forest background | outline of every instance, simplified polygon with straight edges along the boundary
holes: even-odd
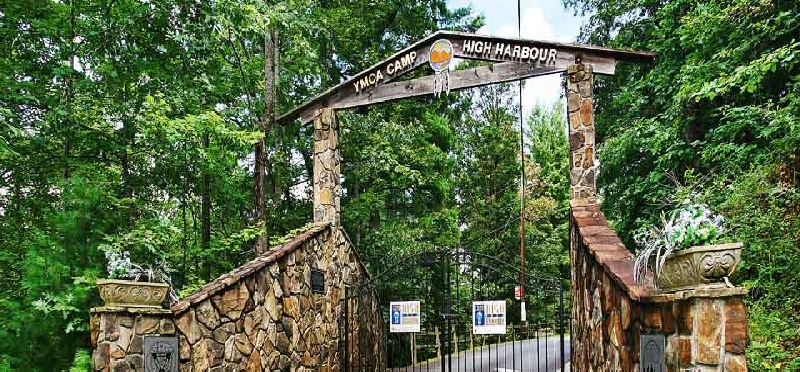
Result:
[[[275,123],[279,114],[438,29],[477,31],[485,20],[469,8],[449,9],[445,1],[229,0],[201,1],[165,0],[1,0],[0,13],[0,315],[0,370],[84,370],[89,363],[88,310],[100,304],[93,280],[106,276],[104,251],[127,250],[140,262],[161,258],[172,266],[175,287],[184,295],[245,261],[311,219],[309,174],[312,167],[310,129],[295,123]],[[774,0],[563,0],[563,5],[586,19],[577,42],[652,51],[659,55],[651,66],[619,64],[616,76],[598,78],[596,90],[602,208],[631,249],[635,232],[659,222],[660,212],[687,197],[707,203],[729,220],[731,238],[745,242],[744,261],[734,281],[748,286],[751,341],[748,356],[750,370],[800,370],[800,173],[800,2]],[[506,84],[432,98],[419,98],[342,113],[343,224],[372,272],[388,259],[439,247],[466,246],[512,263],[519,261],[520,159],[516,85]],[[526,260],[537,272],[557,276],[567,265],[568,162],[563,103],[524,112],[526,168]]]

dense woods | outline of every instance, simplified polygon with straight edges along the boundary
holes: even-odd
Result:
[[[565,4],[590,17],[581,32],[580,41],[616,47],[650,50],[659,54],[655,66],[619,66],[617,75],[598,81],[598,135],[603,147],[598,151],[601,164],[598,184],[602,190],[604,210],[614,219],[616,232],[633,248],[633,233],[656,222],[665,206],[688,197],[707,203],[726,217],[731,227],[731,240],[745,242],[742,264],[734,279],[749,288],[750,345],[748,349],[748,367],[753,370],[800,370],[800,317],[800,288],[796,279],[800,263],[800,126],[800,76],[798,32],[800,28],[800,3],[792,1],[729,0],[705,1],[597,1],[565,0]]]
[[[276,116],[438,29],[476,32],[484,20],[469,8],[449,9],[445,1],[227,0],[203,1],[161,0],[0,0],[0,314],[0,370],[86,370],[89,358],[88,310],[101,304],[93,281],[107,276],[104,251],[125,250],[140,263],[162,258],[171,266],[174,286],[184,295],[242,263],[311,220],[311,127],[275,121]],[[652,1],[563,0],[564,5],[587,19],[578,41],[612,47],[654,51],[659,55],[652,65],[618,64],[616,76],[599,78],[596,91],[600,170],[598,182],[604,211],[632,250],[634,233],[657,222],[661,210],[687,197],[704,201],[729,219],[734,240],[745,242],[744,261],[734,281],[747,285],[751,340],[748,355],[750,370],[800,370],[800,315],[800,191],[800,3],[774,0]],[[519,263],[520,138],[515,84],[503,84],[430,98],[426,97],[342,112],[343,223],[368,268],[375,273],[392,258],[440,247],[468,247],[512,263]],[[524,112],[526,261],[540,273],[556,275],[568,265],[568,147],[563,103]]]

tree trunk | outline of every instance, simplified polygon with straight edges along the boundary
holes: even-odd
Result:
[[[187,233],[188,229],[187,218],[187,202],[188,188],[187,183],[188,176],[185,171],[187,167],[186,154],[186,139],[182,144],[182,152],[184,155],[184,165],[181,171],[181,175],[182,193],[180,197],[180,202],[181,206],[183,231],[182,232],[182,268],[180,277],[181,279],[180,285],[185,285],[187,281],[186,279],[187,267],[187,252],[188,240]]]
[[[132,149],[134,132],[133,124],[129,118],[123,118],[122,130],[121,137],[122,136],[120,153],[121,175],[121,196],[124,198],[132,198],[132,189],[130,177],[130,168],[129,149]],[[132,202],[128,208],[128,223],[132,226],[134,219],[134,207]]]
[[[270,101],[272,105],[266,106],[265,115],[270,118],[274,136],[274,153],[275,159],[272,163],[273,169],[281,169],[280,164],[284,159],[281,153],[281,127],[277,120],[277,107],[278,103],[277,90],[279,79],[279,38],[276,30],[273,28],[269,39],[272,40],[272,66],[265,66],[265,99]],[[276,171],[272,171],[272,192],[274,207],[276,210],[280,210],[281,194],[281,175]]]
[[[361,221],[358,222],[356,229],[356,241],[355,243],[356,249],[360,249],[361,231]],[[356,184],[355,189],[355,199],[359,201],[360,193],[360,185]],[[414,364],[416,363],[411,363]]]
[[[71,176],[69,161],[71,149],[71,122],[73,119],[72,101],[73,95],[73,81],[75,77],[75,61],[76,57],[74,41],[75,39],[75,14],[73,1],[70,0],[70,32],[69,47],[70,69],[67,81],[67,108],[68,116],[65,121],[64,132],[63,174],[64,180],[68,181]]]
[[[264,195],[265,169],[266,161],[265,140],[262,136],[258,141],[256,145],[255,154],[254,181],[254,207],[256,223],[262,226],[266,229],[266,216]],[[259,236],[255,244],[255,254],[259,255],[266,252],[267,233],[265,232]],[[260,126],[263,134],[263,124]]]
[[[206,164],[203,171],[202,188],[201,227],[202,231],[201,236],[201,242],[204,252],[209,252],[210,248],[211,228],[211,219],[210,215],[211,211],[210,184],[210,176],[208,168],[208,164]],[[203,273],[206,280],[210,280],[211,276],[210,268],[211,263],[207,258],[204,263],[204,268]],[[210,142],[208,130],[206,130],[203,135],[203,143],[204,149],[208,150]]]
[[[271,127],[275,126],[276,86],[277,64],[276,34],[274,29],[270,29],[264,37],[264,72],[265,76],[264,95],[265,109],[259,124],[259,131],[265,136]],[[255,195],[254,200],[257,223],[265,227],[265,231],[257,240],[255,247],[256,256],[265,253],[267,249],[268,234],[266,228],[265,192],[266,170],[266,151],[265,138],[261,138],[257,144],[254,176],[255,188]],[[273,196],[276,191],[276,181],[273,174],[272,183]],[[278,133],[276,129],[276,153],[278,149]]]
[[[131,183],[130,159],[129,152],[133,152],[135,145],[135,135],[136,131],[135,124],[131,117],[127,113],[123,115],[122,122],[120,147],[121,179],[121,194],[122,198],[132,199],[133,195],[133,189]],[[135,223],[136,208],[134,202],[129,203],[127,216],[129,227],[133,227]],[[120,98],[120,103],[124,105],[130,98],[127,87],[122,87]]]

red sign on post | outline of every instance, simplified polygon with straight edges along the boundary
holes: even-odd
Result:
[[[521,300],[524,294],[523,288],[521,286],[517,285],[514,290],[514,296],[517,301]]]

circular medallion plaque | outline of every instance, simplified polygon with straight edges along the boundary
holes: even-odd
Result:
[[[448,69],[453,57],[453,46],[449,40],[442,39],[437,41],[432,44],[429,50],[429,62],[434,71],[439,72],[445,71]]]

